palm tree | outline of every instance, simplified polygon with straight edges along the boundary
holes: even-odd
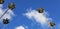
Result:
[[[54,22],[50,22],[50,29],[52,29],[53,25],[54,27],[54,29],[55,29],[55,23]]]
[[[15,8],[15,4],[14,3],[10,3],[8,6],[8,8],[3,14],[0,18],[0,19],[6,14],[9,9],[12,10]]]
[[[44,9],[43,8],[39,8],[38,11],[39,13],[43,13]]]
[[[8,8],[0,17],[0,19],[6,14],[8,10],[13,10],[15,8],[15,4],[13,3],[9,3]],[[3,20],[3,24],[8,24],[9,20],[8,22],[8,18],[4,19]],[[3,4],[4,2],[4,0],[0,0],[0,4]]]

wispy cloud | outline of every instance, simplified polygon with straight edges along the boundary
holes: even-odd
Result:
[[[47,25],[50,26],[48,24],[50,20],[51,22],[52,18],[47,17],[49,14],[48,13],[44,11],[43,13],[39,13],[38,11],[30,9],[28,9],[28,12],[27,12],[23,14],[29,18],[29,19],[33,19],[33,17],[35,21],[41,24],[42,28],[43,27]],[[29,11],[29,10],[30,10],[31,11]]]
[[[14,29],[25,29],[25,27],[21,26],[19,26]]]

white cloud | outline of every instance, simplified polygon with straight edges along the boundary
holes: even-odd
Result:
[[[6,18],[11,19],[13,15],[14,16],[15,15],[13,11],[9,9],[7,13],[0,19],[0,21]],[[5,11],[6,10],[8,9],[3,10],[2,8],[3,6],[4,5],[0,4],[0,18]]]
[[[21,26],[19,26],[14,29],[25,29],[25,27]]]
[[[50,15],[48,13],[44,11],[43,13],[39,13],[38,11],[34,10],[29,9],[31,10],[23,14],[26,16],[30,19],[33,19],[33,17],[35,21],[41,24],[41,26],[48,25],[49,21],[51,21],[53,19],[46,16]]]
[[[0,4],[0,8],[4,7],[3,6],[3,4]]]

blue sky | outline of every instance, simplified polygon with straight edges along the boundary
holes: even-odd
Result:
[[[34,20],[31,20],[29,19],[25,16],[22,14],[24,13],[28,10],[26,9],[30,9],[31,8],[37,10],[37,9],[42,7],[42,9],[43,7],[45,11],[48,12],[50,18],[52,18],[52,19],[56,24],[56,29],[58,29],[58,27],[60,23],[59,24],[60,20],[60,0],[5,0],[3,7],[3,9],[6,9],[8,4],[11,2],[14,2],[16,6],[14,10],[13,11],[15,15],[16,16],[12,17],[12,19],[9,24],[4,26],[4,29],[14,29],[19,26],[23,26],[26,27],[27,25],[27,28],[25,29],[44,29],[40,26],[42,25],[38,23]],[[33,24],[33,25],[32,26],[32,24]]]

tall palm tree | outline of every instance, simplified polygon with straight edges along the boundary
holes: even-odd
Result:
[[[0,19],[6,14],[9,9],[12,10],[15,8],[15,4],[14,3],[10,3],[8,6],[8,9],[4,12],[2,16],[0,16]]]
[[[55,23],[54,22],[50,22],[50,29],[52,29],[53,25],[54,27],[54,29],[55,29]]]

